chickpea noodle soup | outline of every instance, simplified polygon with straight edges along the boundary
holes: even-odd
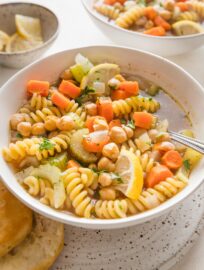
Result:
[[[75,58],[75,64],[69,67],[61,74],[56,82],[29,80],[26,87],[27,99],[19,111],[12,116],[10,122],[11,137],[9,146],[3,148],[3,158],[10,163],[16,174],[16,179],[28,192],[42,203],[58,210],[67,211],[81,217],[107,219],[121,218],[151,209],[161,204],[181,191],[188,183],[188,179],[192,170],[201,157],[200,153],[172,142],[168,132],[168,123],[174,130],[182,129],[182,133],[188,136],[193,136],[193,132],[189,129],[190,123],[184,112],[159,86],[140,77],[121,74],[118,64],[106,63],[95,65],[82,55],[78,53]],[[166,108],[170,108],[177,117],[172,117],[172,113]]]
[[[96,11],[108,19],[110,23],[122,28],[131,30],[154,36],[170,36],[174,35],[179,36],[197,34],[204,31],[203,25],[204,17],[204,4],[202,1],[190,0],[142,0],[95,0],[93,6]]]

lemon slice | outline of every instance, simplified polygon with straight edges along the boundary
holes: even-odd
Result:
[[[121,183],[116,184],[115,188],[119,190],[129,198],[133,199],[134,200],[138,199],[138,198],[141,193],[143,186],[143,172],[139,159],[135,154],[130,151],[124,150],[122,150],[120,155],[116,163],[116,168],[115,173],[119,175],[122,179]]]
[[[9,40],[6,46],[6,52],[13,52],[26,51],[37,47],[41,45],[42,43],[42,41],[37,41],[27,40],[23,38],[16,33],[9,39]]]
[[[9,37],[5,32],[1,31],[0,32],[0,51],[2,51],[8,42],[9,41]]]
[[[184,21],[180,21],[173,24],[172,27],[175,33],[180,36],[181,35],[190,35],[200,33],[204,31],[203,27],[198,23],[192,21],[186,20],[182,20]]]
[[[42,41],[41,26],[40,20],[37,18],[30,17],[16,14],[18,15],[15,15],[15,21],[18,34],[22,36],[24,38],[30,40]]]
[[[80,84],[81,89],[85,89],[87,86],[92,87],[95,82],[101,82],[105,84],[105,94],[107,94],[107,96],[110,92],[110,89],[108,85],[108,81],[116,75],[120,73],[120,69],[118,65],[109,63],[104,63],[95,66],[92,68],[90,70],[86,76],[84,76],[81,82],[81,86]]]

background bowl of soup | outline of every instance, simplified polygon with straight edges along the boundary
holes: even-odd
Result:
[[[35,78],[37,80],[47,80],[51,82],[56,80],[61,72],[74,63],[75,56],[80,53],[87,57],[94,63],[102,63],[107,62],[112,63],[116,63],[121,67],[121,71],[132,76],[142,77],[160,86],[169,95],[163,94],[158,95],[161,105],[161,109],[166,118],[170,120],[170,128],[177,131],[183,129],[186,125],[183,118],[187,111],[192,123],[192,127],[197,138],[202,138],[204,135],[203,114],[204,100],[204,91],[200,84],[190,75],[181,68],[175,64],[158,56],[149,53],[127,48],[123,48],[114,46],[91,46],[63,51],[52,55],[46,58],[34,63],[20,71],[14,76],[1,88],[0,95],[0,103],[3,120],[0,123],[1,136],[0,134],[0,150],[10,142],[9,127],[9,122],[11,115],[17,111],[23,103],[26,93],[25,88],[28,80]],[[43,204],[38,200],[30,196],[22,186],[17,181],[14,173],[11,167],[5,161],[0,155],[1,178],[12,193],[32,209],[48,217],[64,223],[86,228],[97,229],[109,229],[125,227],[145,222],[162,215],[174,207],[197,189],[203,181],[204,167],[203,159],[193,171],[190,177],[188,186],[175,196],[159,206],[151,210],[124,218],[110,220],[100,219],[88,219],[75,216],[71,213],[53,209]],[[181,103],[183,108],[179,107]],[[175,98],[172,101],[171,97]]]
[[[114,22],[110,20],[106,17],[100,14],[94,9],[94,5],[95,1],[93,0],[81,0],[84,7],[90,17],[99,29],[109,38],[113,41],[120,45],[132,47],[137,49],[144,50],[163,56],[169,56],[181,54],[185,53],[190,52],[195,49],[202,46],[204,41],[204,32],[197,34],[181,36],[153,36],[130,30],[119,27]]]

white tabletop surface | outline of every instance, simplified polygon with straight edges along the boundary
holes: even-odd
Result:
[[[46,55],[65,49],[96,44],[113,44],[111,40],[107,39],[93,23],[82,6],[80,0],[33,0],[33,2],[45,5],[54,10],[57,14],[60,20],[60,33],[58,38],[54,44],[49,50]],[[204,71],[203,67],[204,59],[204,45],[202,48],[188,54],[169,58],[170,59],[183,67],[197,79],[200,83],[204,85]],[[203,232],[196,244],[178,265],[171,270],[204,270],[204,232]],[[18,70],[14,70],[0,67],[0,85],[7,81]],[[1,3],[6,3],[10,1],[1,1]],[[19,2],[19,0],[12,0],[12,2]]]

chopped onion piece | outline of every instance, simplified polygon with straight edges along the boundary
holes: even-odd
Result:
[[[108,130],[103,130],[101,131],[96,131],[89,134],[89,135],[91,139],[91,141],[92,141],[97,144],[98,143],[99,143],[105,140],[108,134]]]
[[[93,87],[95,91],[95,93],[93,94],[101,95],[105,93],[105,83],[96,81],[96,82],[93,83]]]

